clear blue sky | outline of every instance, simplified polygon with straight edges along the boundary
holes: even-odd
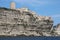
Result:
[[[60,24],[60,0],[0,0],[0,7],[5,7],[10,8],[10,2],[14,1],[16,4],[16,8],[26,7],[33,11],[34,11],[39,15],[47,16],[51,16],[54,21],[54,25],[58,24],[59,22]]]

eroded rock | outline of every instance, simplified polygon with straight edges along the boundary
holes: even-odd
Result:
[[[51,17],[45,16],[40,16],[35,13],[36,12],[31,11],[26,8],[27,9],[23,8],[14,10],[12,9],[5,9],[7,8],[3,9],[5,8],[0,8],[0,35],[6,35],[10,36],[14,35],[12,36],[23,35],[21,34],[28,36],[32,35],[37,36],[50,36],[52,35],[48,32],[50,32],[53,25],[53,19],[52,21]],[[44,33],[45,31],[45,35]]]

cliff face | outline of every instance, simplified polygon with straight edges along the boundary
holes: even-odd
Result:
[[[28,36],[32,35],[37,36],[51,36],[51,34],[50,34],[53,24],[53,19],[52,21],[51,17],[44,16],[40,16],[36,14],[36,13],[25,8],[17,9],[15,10],[3,8],[0,8],[0,35],[14,36],[20,35],[24,35]]]
[[[60,36],[60,24],[57,24],[54,31],[56,35],[56,36]]]

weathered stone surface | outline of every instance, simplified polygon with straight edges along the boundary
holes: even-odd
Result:
[[[32,35],[37,36],[51,36],[50,31],[51,33],[51,29],[53,25],[53,19],[52,21],[51,17],[45,16],[40,16],[35,13],[36,12],[30,11],[30,10],[26,8],[27,9],[23,8],[14,10],[12,9],[0,8],[0,35],[14,36],[20,35],[24,35],[28,36]]]
[[[55,31],[54,32],[58,35],[56,36],[60,36],[60,24],[56,25]]]

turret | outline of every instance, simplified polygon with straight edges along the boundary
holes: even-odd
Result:
[[[10,7],[10,9],[15,9],[15,2],[11,2]]]

